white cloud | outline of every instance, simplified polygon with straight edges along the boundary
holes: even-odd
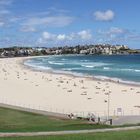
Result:
[[[109,31],[110,34],[121,34],[126,32],[126,30],[121,28],[115,27],[111,27]]]
[[[11,12],[7,9],[7,6],[11,4],[12,4],[13,1],[11,0],[0,0],[0,27],[4,27],[3,26],[8,24],[9,20],[9,16]]]
[[[5,24],[3,21],[0,21],[0,27],[3,27]]]
[[[40,39],[39,37],[39,42],[43,42],[52,41],[56,41],[54,42],[59,41],[57,42],[62,41],[63,41],[67,39],[69,39],[67,38],[69,37],[64,34],[60,34],[56,35],[58,34],[53,34],[45,31],[45,32],[42,33],[42,37]]]
[[[100,30],[96,33],[98,33],[98,39],[102,39],[104,42],[113,43],[117,43],[121,42],[121,43],[125,41],[129,41],[132,40],[127,38],[131,35],[132,35],[132,31],[131,31],[127,29],[116,27],[112,27],[107,30]]]
[[[37,44],[44,44],[44,42],[43,38],[39,38],[37,41]]]
[[[69,16],[50,16],[48,17],[38,17],[27,19],[28,20],[24,22],[23,25],[31,26],[40,25],[53,26],[57,27],[61,27],[66,26],[73,22],[74,18]]]
[[[59,44],[61,41],[61,43],[64,42],[70,42],[68,43],[75,41],[79,41],[83,42],[83,40],[86,41],[90,40],[91,38],[92,40],[92,35],[90,31],[91,30],[81,30],[83,31],[67,34],[69,35],[63,34],[54,34],[47,32],[43,32],[41,37],[39,38],[37,42],[43,44],[51,42],[54,43]]]
[[[57,37],[58,40],[62,41],[66,39],[67,38],[65,34],[59,34]]]
[[[10,38],[8,37],[3,37],[1,38],[0,39],[0,43],[9,42],[10,40]]]
[[[42,36],[43,38],[44,39],[48,41],[52,41],[52,40],[56,39],[56,35],[48,32],[43,32]]]
[[[78,35],[76,33],[72,33],[67,36],[68,40],[72,40],[76,38]]]
[[[11,12],[9,10],[3,9],[4,10],[0,10],[0,15],[10,14],[9,13]]]
[[[13,0],[0,0],[0,5],[8,5],[12,4]]]
[[[99,30],[98,32],[99,34],[108,36],[113,35],[119,35],[124,34],[130,32],[128,30],[117,27],[112,27],[107,30],[103,31],[104,30]]]
[[[86,40],[88,40],[92,38],[92,34],[91,34],[90,30],[84,30],[79,32],[78,31],[78,35],[79,35],[81,39]]]
[[[8,25],[9,20],[10,16],[9,18],[10,11],[9,11],[5,9],[0,9],[0,27],[7,25]]]
[[[25,26],[26,27],[22,27],[20,30],[20,31],[25,32],[35,32],[37,30],[33,27]]]
[[[108,10],[106,11],[96,11],[94,14],[96,20],[101,21],[110,21],[114,19],[115,14],[112,10]]]

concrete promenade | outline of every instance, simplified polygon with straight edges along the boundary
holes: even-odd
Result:
[[[140,130],[140,126],[136,126],[132,127],[121,127],[117,128],[103,129],[86,130],[79,130],[63,131],[58,131],[42,132],[22,132],[8,133],[4,132],[6,133],[0,133],[0,137],[15,137],[30,136],[47,136],[56,135],[60,135],[75,134],[81,134],[92,133],[96,133],[101,132],[99,133],[104,132],[113,132],[111,131],[115,132],[120,131],[137,130]]]

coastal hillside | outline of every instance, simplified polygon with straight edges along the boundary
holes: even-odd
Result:
[[[103,44],[99,44],[97,45],[81,45],[73,46],[55,47],[50,48],[44,47],[21,47],[17,46],[8,48],[0,48],[0,57],[12,57],[29,56],[35,56],[50,55],[54,55],[71,54],[77,54],[94,55],[121,55],[136,54],[140,54],[140,50],[131,49],[124,45],[117,45]]]

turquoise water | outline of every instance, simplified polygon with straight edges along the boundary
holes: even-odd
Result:
[[[102,55],[76,55],[69,55],[65,56],[51,56],[34,58],[26,61],[25,64],[34,67],[35,69],[46,70],[51,70],[58,73],[65,73],[72,74],[80,76],[88,75],[89,76],[93,76],[97,78],[106,79],[111,79],[117,81],[128,83],[133,83],[140,84],[140,55],[112,55],[108,56]]]

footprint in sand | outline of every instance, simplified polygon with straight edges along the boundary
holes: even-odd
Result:
[[[96,89],[100,89],[102,88],[96,87]]]
[[[29,79],[25,79],[23,80],[27,80]]]
[[[81,93],[81,95],[87,95],[87,93]]]
[[[130,88],[130,90],[135,90],[132,88]]]
[[[60,80],[59,83],[64,83],[64,81]]]
[[[75,82],[73,86],[77,86]]]
[[[83,87],[80,88],[82,89],[87,89],[87,88],[83,86]]]
[[[67,92],[72,92],[72,90],[67,90]]]
[[[127,92],[127,90],[122,90],[122,92]]]

